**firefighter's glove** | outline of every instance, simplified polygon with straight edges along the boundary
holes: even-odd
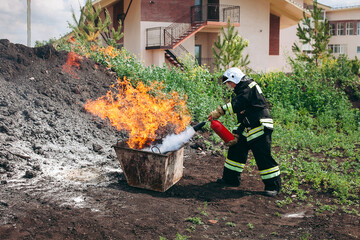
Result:
[[[216,120],[219,119],[223,114],[224,116],[225,112],[222,108],[221,106],[218,106],[216,110],[212,111],[209,115],[209,119],[210,118],[214,120]]]
[[[240,136],[236,134],[232,134],[234,135],[234,139],[224,144],[227,146],[231,146],[235,145],[238,141],[239,137]]]

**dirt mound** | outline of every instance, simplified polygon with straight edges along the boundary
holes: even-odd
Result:
[[[204,151],[205,142],[192,140],[185,148],[184,176],[177,184],[164,193],[155,192],[129,187],[124,179],[112,145],[124,137],[105,122],[85,112],[83,106],[87,99],[94,99],[106,93],[112,83],[116,81],[116,75],[89,59],[82,59],[78,68],[74,66],[70,74],[62,69],[68,58],[68,52],[59,52],[50,46],[31,48],[11,43],[7,40],[0,40],[0,177],[1,181],[0,202],[0,235],[2,239],[157,239],[161,236],[173,240],[177,233],[190,236],[194,239],[316,239],[359,239],[359,218],[338,211],[315,214],[311,201],[302,205],[290,204],[281,209],[275,201],[284,202],[284,195],[273,199],[262,196],[261,191],[263,187],[256,169],[248,165],[240,188],[221,187],[213,182],[221,175],[224,158],[209,151]],[[319,201],[327,202],[327,195],[317,195]]]
[[[87,99],[96,98],[106,93],[110,84],[115,80],[115,76],[105,69],[90,60],[83,61],[77,72],[79,78],[75,78],[62,70],[67,58],[67,52],[59,52],[49,45],[39,48],[28,48],[22,45],[13,44],[6,40],[0,40],[0,79],[1,83],[0,96],[0,130],[1,136],[0,155],[2,159],[2,165],[6,165],[8,169],[12,169],[3,181],[11,181],[13,173],[29,177],[38,174],[45,174],[49,171],[56,171],[60,168],[69,168],[73,165],[78,166],[81,161],[85,159],[83,167],[90,166],[108,165],[109,159],[116,160],[108,142],[115,142],[119,134],[84,111],[83,106]],[[26,175],[26,172],[34,172],[30,175]]]

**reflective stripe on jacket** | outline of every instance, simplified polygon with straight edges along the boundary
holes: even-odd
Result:
[[[231,102],[224,105],[222,107],[225,113],[232,114],[237,114],[238,123],[237,126],[237,130],[238,134],[241,134],[247,138],[247,141],[250,141],[264,134],[264,128],[268,129],[273,130],[273,120],[268,109],[267,103],[263,95],[262,91],[260,87],[256,82],[249,78],[246,79],[235,86],[234,92],[236,96],[232,98]]]

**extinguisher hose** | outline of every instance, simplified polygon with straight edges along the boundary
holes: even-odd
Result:
[[[206,123],[206,121],[204,121],[194,126],[193,127],[194,130],[197,131],[201,129]]]

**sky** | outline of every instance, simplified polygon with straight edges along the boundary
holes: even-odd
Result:
[[[47,41],[51,38],[58,38],[65,35],[70,32],[70,29],[67,22],[74,23],[72,16],[72,8],[79,17],[80,5],[84,6],[85,0],[31,0],[31,46],[34,47],[36,40],[41,41]],[[11,42],[27,45],[27,0],[0,0],[0,39],[7,39]]]
[[[73,23],[72,8],[79,17],[79,5],[83,6],[86,0],[31,0],[31,46],[34,47],[36,41],[47,41],[52,38],[56,38],[57,39],[67,34],[70,30],[67,23]],[[0,0],[0,39],[7,39],[14,43],[27,44],[27,0]],[[318,2],[332,7],[342,7],[358,5],[360,6],[360,0],[318,0]]]

